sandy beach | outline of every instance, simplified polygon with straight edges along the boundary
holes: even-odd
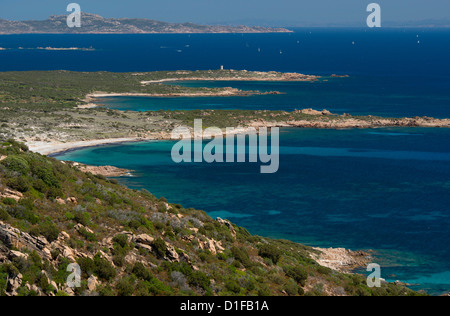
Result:
[[[124,143],[127,142],[134,142],[139,141],[150,140],[152,139],[134,138],[113,138],[111,139],[102,139],[85,141],[67,142],[63,143],[54,141],[53,142],[49,142],[33,141],[27,142],[27,145],[31,151],[44,155],[53,155],[70,150],[82,148],[93,147],[103,145]]]

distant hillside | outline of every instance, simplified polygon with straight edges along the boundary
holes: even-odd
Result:
[[[98,15],[86,13],[82,13],[82,24],[80,28],[69,28],[66,23],[67,15],[54,15],[45,20],[37,21],[33,20],[29,21],[11,21],[0,19],[0,34],[19,34],[42,33],[53,33],[62,34],[66,33],[87,34],[105,34],[114,33],[125,34],[168,33],[258,33],[281,32],[290,32],[292,31],[282,28],[254,27],[242,26],[215,26],[201,25],[190,23],[171,23],[145,19],[122,18],[118,19],[112,18],[104,18]]]

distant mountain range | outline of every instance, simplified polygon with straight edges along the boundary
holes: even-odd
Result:
[[[147,19],[123,18],[104,18],[98,15],[87,13],[82,13],[81,22],[81,27],[68,28],[67,23],[67,15],[55,15],[51,16],[46,20],[12,21],[0,19],[0,34],[27,34],[34,33],[63,34],[67,33],[72,34],[124,34],[169,33],[272,33],[291,32],[290,30],[283,28],[262,27],[254,26],[230,26],[208,25],[202,25],[190,23],[171,23],[158,21]]]
[[[335,28],[333,27],[342,28],[367,28],[366,19],[362,19],[358,21],[350,20],[346,22],[327,22],[329,23],[297,20],[275,19],[254,19],[243,19],[212,22],[208,24],[215,25],[239,25],[243,24],[249,26],[275,27],[298,28]],[[450,28],[450,19],[422,19],[420,20],[402,21],[382,20],[382,26],[388,28]]]

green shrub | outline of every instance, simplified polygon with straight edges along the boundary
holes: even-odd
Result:
[[[74,215],[74,220],[78,223],[83,225],[84,226],[89,226],[90,222],[90,217],[89,213],[85,212],[77,211]]]
[[[2,268],[0,265],[0,297],[3,296],[5,296],[5,294],[7,287],[7,283],[8,277],[7,273],[2,272]]]
[[[94,258],[95,270],[95,274],[102,279],[106,281],[108,281],[112,279],[116,276],[116,271],[114,267],[112,266],[110,262],[103,258],[99,255],[96,255]]]
[[[4,221],[8,220],[10,216],[7,211],[0,207],[0,220]]]
[[[17,204],[17,201],[15,199],[11,198],[4,198],[2,202],[3,202],[3,204],[7,205],[12,206]]]
[[[302,267],[298,266],[294,266],[296,267],[287,267],[284,269],[286,275],[292,278],[303,287],[304,286],[305,286],[308,275],[307,271]]]
[[[114,242],[118,244],[123,248],[128,246],[128,235],[124,234],[118,234],[120,235],[116,235],[113,239],[113,243]]]
[[[31,188],[31,186],[27,178],[23,177],[25,176],[21,176],[19,177],[11,178],[7,180],[6,185],[12,189],[18,191],[22,193],[28,192]]]
[[[283,290],[290,296],[295,296],[299,295],[299,292],[300,288],[297,283],[297,282],[292,279],[291,279],[284,285]]]
[[[122,267],[125,263],[125,258],[128,252],[128,249],[120,246],[119,244],[115,244],[115,245],[112,251],[113,257],[113,261],[116,266]]]
[[[29,198],[24,198],[19,201],[19,205],[24,206],[26,209],[31,210],[35,209],[35,203],[33,199]]]
[[[81,270],[84,275],[84,277],[88,277],[92,275],[95,272],[96,268],[95,264],[93,260],[89,258],[80,258],[76,260],[79,265]]]
[[[18,156],[10,156],[1,161],[1,162],[5,167],[11,171],[17,172],[23,175],[27,175],[30,171],[30,167],[27,161],[24,159]]]
[[[58,227],[53,223],[47,221],[47,222],[42,223],[38,226],[33,227],[33,229],[29,232],[33,235],[38,236],[44,236],[47,240],[50,243],[54,241],[58,238],[60,231]]]
[[[165,256],[167,252],[167,247],[165,242],[160,238],[157,239],[152,242],[152,247],[156,255],[161,258],[165,257]]]
[[[227,280],[225,284],[225,286],[226,290],[235,294],[239,294],[241,292],[241,288],[237,281],[233,280]]]
[[[132,273],[138,278],[146,281],[150,281],[153,279],[153,275],[152,274],[141,262],[136,262],[132,270]]]
[[[40,179],[46,184],[51,187],[59,188],[61,186],[60,185],[52,170],[47,166],[41,166],[37,165],[39,166],[33,166],[33,173],[36,177]]]
[[[118,281],[116,285],[117,292],[119,296],[130,296],[133,294],[134,290],[134,280],[130,277],[124,277]]]
[[[264,258],[268,258],[269,259],[275,264],[277,264],[279,261],[282,255],[282,252],[276,247],[272,245],[268,244],[263,244],[259,249],[258,255]]]
[[[211,286],[210,278],[204,273],[200,271],[195,271],[188,276],[188,283],[193,286],[197,286],[208,292],[210,291],[210,284]]]
[[[327,267],[322,266],[318,266],[317,268],[317,272],[324,275],[328,275],[332,273],[333,270]]]
[[[235,258],[238,261],[245,267],[247,268],[251,266],[252,266],[253,263],[252,263],[246,250],[243,248],[232,247],[231,250],[232,254]]]
[[[84,228],[82,228],[78,231],[81,236],[82,236],[88,241],[92,242],[96,242],[97,240],[97,239],[94,233],[89,232]]]
[[[26,208],[26,207],[20,205],[16,205],[18,206],[12,207],[7,210],[9,214],[15,218],[25,220],[34,225],[38,223],[39,221],[39,216],[33,213],[33,211]]]
[[[99,296],[107,297],[111,297],[115,296],[115,294],[111,287],[108,285],[105,286],[100,288],[99,292]]]

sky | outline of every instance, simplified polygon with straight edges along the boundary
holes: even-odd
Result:
[[[306,25],[325,26],[343,24],[364,25],[368,15],[366,11],[367,5],[372,2],[380,4],[382,11],[382,20],[397,23],[422,20],[446,19],[450,21],[450,0],[302,0],[125,0],[0,0],[0,18],[11,20],[42,20],[53,14],[66,14],[66,8],[69,3],[76,2],[80,5],[83,12],[95,13],[105,17],[123,17],[146,18],[170,22],[190,22],[204,24],[239,24],[281,26],[297,26]]]

